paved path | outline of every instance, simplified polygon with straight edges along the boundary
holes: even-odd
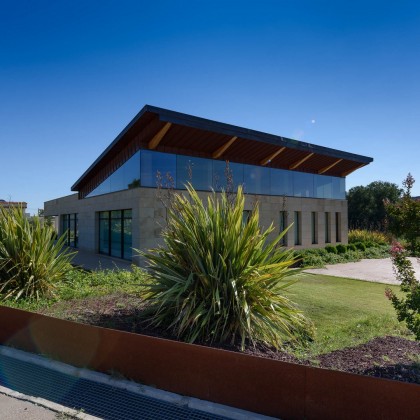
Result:
[[[82,267],[88,270],[114,269],[119,268],[117,269],[131,270],[131,262],[126,260],[118,259],[95,253],[81,250],[76,250],[69,248],[70,252],[77,251],[76,255],[73,258],[72,263]]]
[[[43,407],[22,399],[3,394],[0,393],[0,418],[3,420],[17,420],[21,419],[30,420],[56,420],[60,418],[60,414]]]
[[[321,274],[369,281],[390,284],[399,284],[395,276],[390,258],[384,259],[364,259],[358,262],[351,262],[332,265],[328,265],[324,268],[310,269],[304,271],[316,274]],[[416,277],[420,280],[420,262],[415,258],[410,258],[416,271]]]

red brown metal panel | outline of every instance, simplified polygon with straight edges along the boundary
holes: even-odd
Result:
[[[356,418],[417,419],[420,411],[420,386],[303,366],[195,345],[70,322],[11,308],[0,307],[0,343],[40,354],[46,354],[53,358],[76,366],[94,369],[104,372],[116,371],[131,379],[166,390],[285,419],[315,419]]]
[[[306,419],[347,419],[352,420],[357,419],[418,420],[420,416],[420,386],[406,383],[323,369],[307,368],[306,379]]]

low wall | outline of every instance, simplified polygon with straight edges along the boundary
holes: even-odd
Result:
[[[420,386],[411,384],[298,365],[200,346],[81,324],[49,317],[38,314],[0,306],[0,343],[44,355],[69,364],[108,373],[117,371],[128,378],[169,391],[285,419],[353,419],[357,418],[418,419],[420,411]]]

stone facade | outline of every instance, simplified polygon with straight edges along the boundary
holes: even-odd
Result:
[[[78,214],[78,247],[83,250],[94,252],[98,252],[99,246],[98,242],[99,232],[98,212],[104,211],[132,209],[132,249],[146,250],[157,246],[161,241],[161,232],[166,222],[166,209],[157,189],[140,187],[83,199],[79,199],[77,194],[71,195],[45,202],[45,216],[60,216],[64,214],[74,213]],[[246,194],[245,210],[252,210],[255,203],[259,201],[260,217],[260,223],[263,228],[267,228],[272,222],[275,227],[272,237],[280,232],[280,211],[287,211],[287,225],[293,222],[298,211],[299,229],[293,227],[288,231],[286,245],[297,248],[324,247],[326,243],[326,213],[328,213],[330,243],[347,243],[347,201],[343,200],[254,195]],[[62,233],[61,217],[59,217],[59,232]],[[315,222],[316,232],[314,239],[313,230],[313,218]],[[199,194],[203,198],[209,193],[203,192]],[[135,256],[132,261],[139,263],[139,259]],[[336,221],[340,224],[337,230]]]

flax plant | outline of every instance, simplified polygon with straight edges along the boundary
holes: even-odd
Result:
[[[175,193],[168,209],[167,226],[163,233],[164,246],[140,254],[146,258],[151,276],[143,293],[144,299],[150,303],[150,321],[152,325],[168,328],[181,339],[190,342],[239,344],[243,350],[246,344],[262,343],[279,348],[287,341],[305,341],[313,335],[313,325],[294,304],[284,294],[285,289],[296,281],[300,271],[290,268],[296,262],[292,251],[277,246],[285,231],[269,243],[268,236],[274,230],[273,225],[261,233],[259,225],[259,212],[257,204],[245,224],[243,220],[244,196],[241,186],[232,201],[225,192],[210,194],[205,205],[191,184],[187,184],[187,196]]]
[[[32,225],[21,209],[16,207],[9,209],[0,208],[0,294],[2,299],[12,298],[16,300],[22,298],[38,299],[52,295],[56,284],[70,268],[71,253],[63,252],[64,237],[59,238],[55,243],[54,238],[54,229],[50,226],[41,226],[39,219],[35,217]]]

